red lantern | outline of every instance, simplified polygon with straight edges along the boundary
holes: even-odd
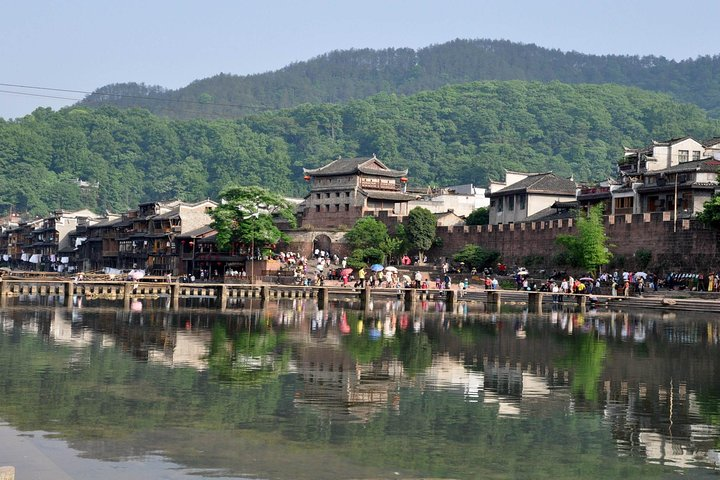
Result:
[[[312,178],[308,175],[305,175],[304,178],[305,181],[308,181]]]
[[[402,183],[407,183],[408,179],[409,178],[403,177],[401,177],[400,180]]]

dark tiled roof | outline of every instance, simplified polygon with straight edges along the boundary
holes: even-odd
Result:
[[[214,229],[206,225],[184,233],[180,235],[177,235],[177,238],[193,238],[201,236],[214,231]]]
[[[415,200],[417,196],[404,193],[400,192],[382,191],[370,190],[360,190],[360,193],[368,197],[369,198],[382,200],[403,201],[408,201]]]
[[[712,137],[701,142],[702,146],[707,148],[715,145],[720,144],[720,137]]]
[[[575,195],[577,186],[573,180],[559,177],[551,173],[544,173],[528,176],[528,177],[491,194],[491,196],[497,196],[509,193],[524,191],[530,193],[543,193]]]
[[[315,169],[304,169],[304,174],[312,176],[325,176],[346,175],[358,173],[364,173],[374,175],[399,178],[407,175],[408,170],[392,170],[387,167],[375,157],[360,157],[349,159],[338,159],[322,167]]]
[[[693,172],[697,171],[715,173],[720,171],[720,160],[717,160],[710,158],[699,160],[681,163],[665,169],[652,171],[653,172],[647,172],[646,175],[659,175],[665,173],[672,173]]]
[[[551,207],[548,207],[526,218],[523,222],[542,221],[546,221],[570,218],[575,218],[577,214],[576,209],[572,209],[564,208],[559,209]]]

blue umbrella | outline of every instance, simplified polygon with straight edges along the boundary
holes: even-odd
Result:
[[[382,265],[378,264],[373,264],[370,268],[372,271],[377,272],[381,271],[385,268]]]

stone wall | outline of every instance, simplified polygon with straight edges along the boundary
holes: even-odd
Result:
[[[669,211],[664,213],[619,215],[606,217],[605,224],[615,258],[614,262],[617,266],[632,269],[637,268],[633,254],[639,249],[647,249],[653,253],[649,269],[660,271],[702,271],[719,268],[718,232],[707,228],[698,221],[680,218],[675,225]],[[538,267],[557,268],[553,259],[565,250],[554,242],[559,234],[575,234],[574,218],[550,221],[495,225],[438,228],[438,234],[442,241],[442,247],[433,249],[429,254],[430,258],[450,256],[467,244],[476,244],[486,249],[500,252],[505,263],[509,265],[523,265],[533,256]]]

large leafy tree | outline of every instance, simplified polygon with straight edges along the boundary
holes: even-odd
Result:
[[[466,225],[485,225],[489,224],[489,207],[481,207],[476,209],[475,209],[467,216],[466,221]]]
[[[469,244],[465,246],[453,256],[453,261],[464,263],[466,267],[470,268],[474,267],[480,270],[484,268],[494,266],[500,257],[499,252],[486,250],[477,245]]]
[[[608,263],[612,256],[609,247],[610,247],[604,225],[602,213],[603,205],[596,205],[587,212],[578,212],[575,235],[559,235],[555,241],[567,249],[571,265],[584,268],[588,272],[595,273],[600,266]]]
[[[296,224],[293,205],[278,195],[260,187],[251,186],[249,187],[231,187],[221,193],[222,203],[211,212],[212,220],[211,227],[217,230],[216,243],[221,250],[225,250],[233,242],[241,242],[247,246],[253,244],[258,247],[274,244],[287,236],[275,225],[274,218],[281,217],[288,221],[292,227]]]
[[[409,213],[405,230],[408,242],[412,249],[416,249],[419,253],[421,259],[425,251],[431,248],[436,237],[436,230],[437,220],[432,212],[427,209],[420,207],[415,207]]]
[[[400,241],[389,236],[387,226],[373,217],[364,217],[357,220],[353,228],[344,235],[346,239],[352,247],[352,253],[348,261],[351,266],[358,268],[366,264],[379,263],[384,263],[386,258],[398,249]]]
[[[703,210],[697,215],[697,219],[699,220],[708,226],[715,228],[720,228],[720,195],[714,195],[710,200],[705,202],[703,206]]]

